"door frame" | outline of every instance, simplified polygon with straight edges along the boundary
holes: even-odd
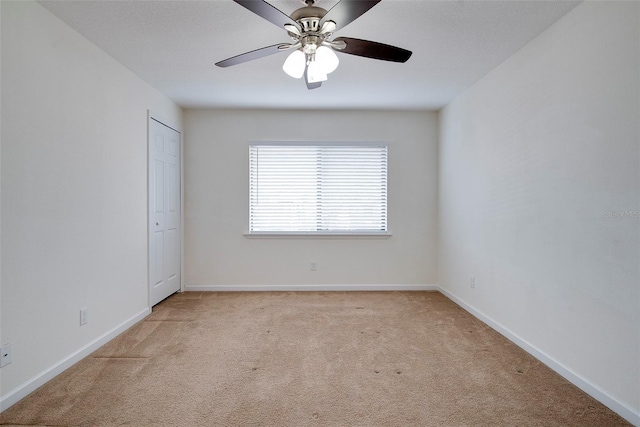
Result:
[[[184,280],[184,150],[183,133],[181,128],[178,124],[151,110],[147,110],[147,130],[146,147],[147,155],[147,165],[146,176],[147,174],[146,221],[147,249],[147,278],[146,282],[147,294],[147,305],[150,312],[152,308],[151,301],[150,283],[149,282],[151,276],[150,267],[150,235],[149,231],[150,227],[149,220],[150,215],[149,204],[150,192],[151,184],[149,178],[151,156],[149,139],[151,134],[150,129],[151,119],[174,130],[179,133],[180,153],[180,201],[179,205],[180,213],[180,290],[177,292],[184,292],[185,287]]]

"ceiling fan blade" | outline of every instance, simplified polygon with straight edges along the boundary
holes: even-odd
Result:
[[[261,17],[271,22],[282,29],[285,24],[291,24],[298,28],[298,24],[285,14],[267,2],[262,0],[233,0],[237,3]]]
[[[321,25],[325,22],[330,20],[336,23],[338,28],[343,28],[366,12],[382,0],[341,0],[328,11],[321,21]]]
[[[221,67],[227,67],[247,62],[258,59],[287,50],[294,45],[283,44],[278,44],[262,48],[247,52],[224,60],[216,63],[215,65]]]
[[[352,38],[342,37],[338,37],[332,41],[335,42],[345,42],[346,46],[342,49],[338,49],[337,51],[349,54],[380,60],[404,63],[411,57],[412,52],[404,49],[376,42]]]

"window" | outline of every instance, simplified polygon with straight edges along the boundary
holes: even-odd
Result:
[[[288,143],[262,143],[250,145],[250,192],[249,234],[387,234],[387,145],[378,143],[318,144]]]

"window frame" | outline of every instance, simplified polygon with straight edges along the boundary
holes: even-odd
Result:
[[[378,239],[386,239],[392,236],[389,225],[390,223],[388,192],[389,194],[389,145],[387,142],[375,141],[250,141],[247,146],[247,172],[248,182],[246,187],[247,193],[247,219],[246,217],[247,230],[243,235],[247,238],[310,238],[314,239],[353,238]],[[333,146],[342,146],[349,147],[364,146],[379,147],[384,146],[387,150],[386,158],[387,168],[387,179],[386,222],[387,227],[385,231],[377,231],[373,230],[357,231],[352,230],[346,231],[335,230],[321,231],[251,231],[250,226],[251,204],[251,179],[250,175],[251,171],[251,162],[250,151],[252,146],[306,146],[310,147]]]

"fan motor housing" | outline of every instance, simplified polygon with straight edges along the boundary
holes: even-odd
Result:
[[[311,32],[315,32],[319,31],[321,19],[326,15],[327,11],[322,8],[314,6],[309,6],[301,8],[294,11],[290,16],[291,19],[299,23],[301,27],[302,33]]]

